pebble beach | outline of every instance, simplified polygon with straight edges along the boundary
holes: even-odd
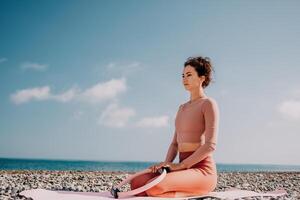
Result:
[[[114,172],[92,171],[59,171],[37,170],[0,170],[0,200],[30,199],[19,195],[20,192],[24,190],[40,188],[42,189],[55,190],[78,191],[83,192],[97,192],[110,190],[111,186],[117,184],[133,173],[131,172]],[[283,188],[289,193],[286,196],[277,198],[276,199],[300,199],[300,172],[218,172],[218,184],[215,191],[223,191],[232,187],[260,192],[271,191],[277,188]],[[273,199],[275,198],[266,198],[255,197],[246,199]],[[129,190],[129,186],[127,183],[122,190]],[[213,198],[204,198],[207,199],[215,199]]]

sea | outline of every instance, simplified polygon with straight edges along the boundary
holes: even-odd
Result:
[[[136,162],[128,161],[130,162],[100,161],[94,161],[72,160],[59,160],[37,159],[27,159],[5,158],[0,158],[0,170],[63,170],[86,171],[94,171],[117,172],[135,172],[143,170],[157,163],[155,162]],[[300,165],[284,165],[262,164],[227,164],[217,163],[217,171],[220,172],[288,172],[300,172]]]

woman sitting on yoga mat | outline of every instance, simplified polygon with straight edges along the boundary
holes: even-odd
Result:
[[[148,173],[137,177],[130,182],[131,190],[146,184],[161,175],[156,171],[164,166],[168,166],[171,171],[160,183],[142,193],[137,194],[136,196],[176,197],[185,197],[206,194],[214,190],[217,184],[217,169],[212,154],[216,149],[219,120],[219,111],[218,106],[215,100],[204,93],[204,88],[208,86],[212,78],[213,67],[208,57],[189,57],[184,64],[184,68],[182,76],[182,82],[186,90],[190,91],[190,100],[180,105],[177,112],[175,120],[175,130],[173,138],[168,150],[165,161],[150,167],[153,173]],[[172,163],[176,156],[179,151],[179,163]]]

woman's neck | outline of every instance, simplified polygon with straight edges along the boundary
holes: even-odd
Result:
[[[190,100],[191,102],[197,99],[207,97],[205,93],[204,92],[203,88],[202,87],[198,90],[192,91],[190,96]]]

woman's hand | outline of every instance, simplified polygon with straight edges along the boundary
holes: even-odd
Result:
[[[183,163],[178,163],[166,162],[162,162],[156,165],[151,166],[150,168],[152,173],[156,173],[160,168],[165,167],[169,167],[170,171],[176,171],[186,169],[186,168]]]
[[[152,166],[148,168],[152,170],[151,171],[152,173],[156,173],[159,169],[172,163],[170,162],[161,162],[161,163],[153,165],[154,166]]]
[[[170,171],[175,171],[182,170],[186,169],[186,168],[183,163],[171,163],[169,164],[165,167],[169,167]]]

